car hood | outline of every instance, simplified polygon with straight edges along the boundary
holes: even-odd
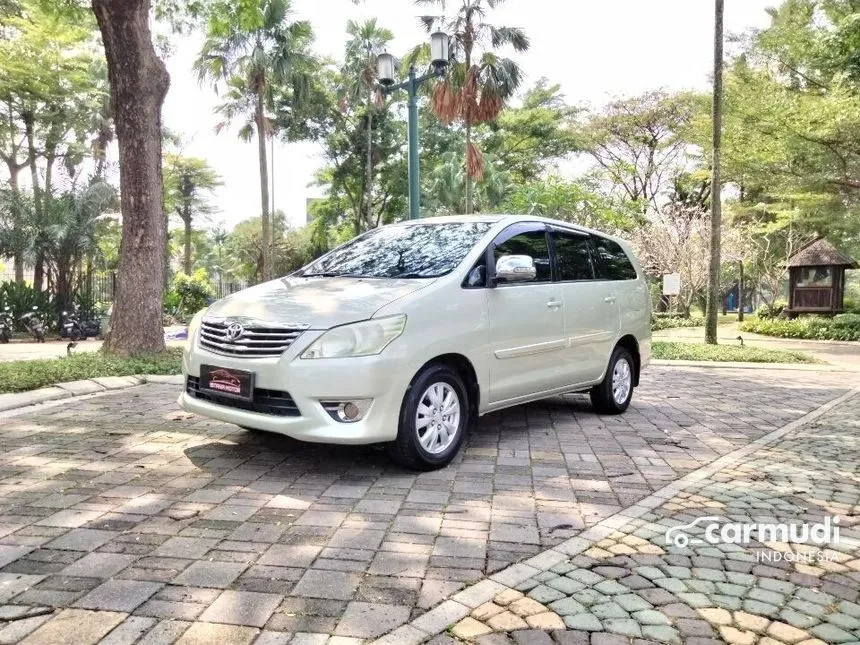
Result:
[[[320,330],[347,323],[368,319],[379,309],[395,300],[427,286],[434,281],[429,279],[381,279],[334,277],[330,278],[310,277],[285,277],[255,286],[233,294],[214,303],[205,313],[205,317],[245,319],[269,323],[307,325],[312,329]]]

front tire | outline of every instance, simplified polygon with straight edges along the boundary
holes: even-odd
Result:
[[[590,397],[595,411],[601,414],[617,415],[623,413],[629,406],[633,391],[633,378],[635,366],[630,350],[620,346],[615,348],[610,359],[604,380],[590,390]]]
[[[470,406],[465,386],[458,373],[446,365],[436,364],[423,369],[413,381],[405,396],[402,404],[397,438],[389,447],[390,456],[400,464],[408,468],[427,471],[442,468],[451,462],[460,450],[470,423]]]

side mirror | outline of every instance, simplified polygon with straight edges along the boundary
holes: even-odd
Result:
[[[495,278],[510,283],[532,281],[536,279],[537,273],[534,260],[531,256],[525,255],[508,255],[500,258],[496,261],[496,265]]]

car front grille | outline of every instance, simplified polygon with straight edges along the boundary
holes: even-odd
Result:
[[[203,319],[200,331],[200,346],[212,352],[233,357],[272,357],[281,355],[307,329],[309,325],[297,325],[283,326],[248,324],[242,326],[242,333],[236,338],[229,337],[228,330],[234,322],[228,319]]]
[[[300,411],[288,392],[259,388],[254,388],[254,396],[252,401],[237,399],[212,392],[200,390],[199,377],[187,376],[186,393],[196,399],[206,401],[218,405],[266,415],[286,417],[300,416]]]

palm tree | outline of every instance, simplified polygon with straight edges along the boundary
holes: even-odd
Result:
[[[487,13],[505,0],[462,0],[460,5],[453,17],[437,16],[422,16],[420,20],[429,33],[439,28],[451,35],[450,54],[453,59],[445,79],[437,83],[433,92],[433,110],[445,124],[459,119],[464,123],[466,143],[465,150],[465,213],[472,213],[474,208],[474,180],[480,181],[483,177],[484,161],[481,153],[472,142],[472,127],[479,123],[495,119],[503,108],[505,101],[511,98],[521,83],[522,75],[518,64],[510,58],[500,57],[496,50],[509,45],[518,53],[529,50],[529,39],[521,29],[510,27],[496,27],[487,21]],[[415,0],[418,5],[440,6],[444,12],[446,0]]]
[[[257,134],[260,178],[262,234],[262,270],[264,281],[272,278],[272,229],[269,208],[269,184],[267,162],[266,137],[273,134],[272,123],[265,113],[272,110],[275,94],[279,86],[292,85],[295,90],[307,84],[307,77],[314,62],[309,50],[314,35],[309,21],[289,22],[290,8],[288,0],[254,0],[252,20],[247,15],[247,3],[220,2],[211,20],[207,36],[195,65],[200,81],[211,81],[216,87],[219,81],[226,80],[229,88],[227,100],[218,110],[230,121],[241,116],[245,121],[239,136],[248,139],[253,131]],[[298,90],[293,96],[298,100]]]
[[[365,181],[363,198],[365,226],[370,229],[375,225],[372,211],[373,191],[373,110],[378,99],[377,90],[376,58],[393,38],[393,33],[389,30],[378,26],[375,17],[360,24],[350,20],[347,24],[347,33],[350,37],[346,44],[345,61],[341,76],[345,81],[342,99],[350,102],[363,100],[365,104],[366,130],[367,139],[366,144]]]
[[[720,259],[721,249],[721,139],[722,132],[723,73],[723,44],[724,0],[715,0],[714,60],[713,99],[712,107],[713,131],[713,149],[711,191],[711,227],[710,256],[706,305],[706,316],[705,341],[709,344],[717,344],[717,313],[719,305],[719,286],[721,263]]]

